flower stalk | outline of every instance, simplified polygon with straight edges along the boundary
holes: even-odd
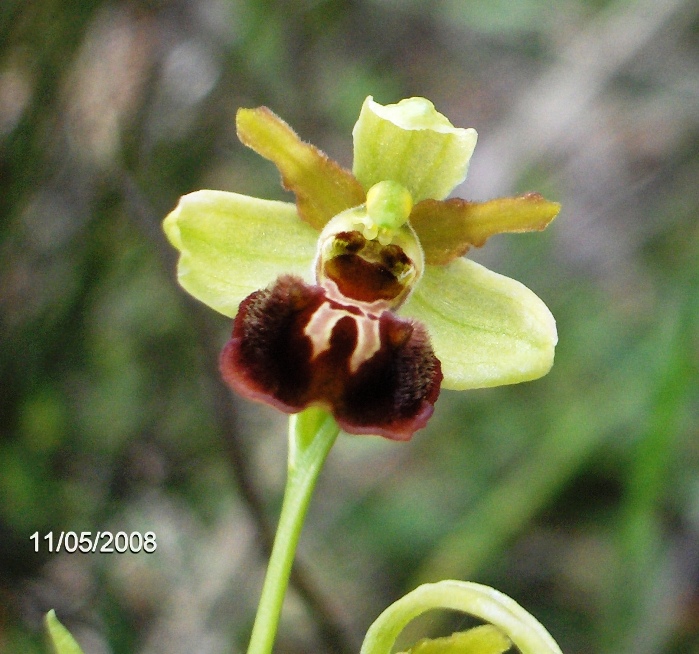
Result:
[[[275,639],[297,545],[310,500],[318,477],[327,456],[339,433],[339,429],[332,416],[323,410],[315,407],[291,416],[289,422],[289,444],[287,480],[279,523],[248,648],[248,654],[271,654]]]

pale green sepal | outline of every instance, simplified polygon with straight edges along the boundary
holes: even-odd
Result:
[[[442,388],[461,390],[524,382],[543,376],[552,366],[557,336],[555,321],[547,306],[531,291],[521,283],[493,272],[470,260],[459,258],[444,266],[426,266],[423,277],[406,304],[398,313],[421,320],[427,327],[436,356],[441,361],[443,376]]]
[[[83,651],[70,633],[60,622],[56,616],[55,612],[52,608],[45,616],[45,625],[53,650],[55,654],[83,654]]]
[[[415,203],[428,198],[441,200],[449,194],[453,188],[464,180],[477,139],[477,133],[473,128],[466,129],[453,127],[446,117],[436,111],[432,103],[423,98],[408,98],[396,104],[383,106],[377,103],[369,96],[364,103],[358,120],[353,130],[354,144],[354,174],[366,191],[380,181],[391,180],[399,183],[408,189]]]
[[[446,637],[431,639],[424,639],[419,641],[403,654],[503,654],[512,648],[512,642],[501,631],[491,625],[482,625],[463,632],[458,632]]]
[[[312,263],[315,255],[317,232],[297,217],[295,204],[264,200],[222,191],[203,190],[183,196],[176,208],[164,219],[163,228],[172,245],[179,250],[178,281],[191,295],[223,314],[232,317],[237,313],[238,305],[247,295],[270,284],[281,274],[296,274],[311,283],[313,279]]]
[[[488,586],[465,581],[445,580],[437,583],[421,585],[389,606],[370,627],[362,644],[360,654],[391,654],[396,639],[406,625],[416,617],[430,610],[441,609],[461,611],[492,625],[507,636],[522,654],[562,654],[557,644],[544,627],[534,617],[508,596]]]

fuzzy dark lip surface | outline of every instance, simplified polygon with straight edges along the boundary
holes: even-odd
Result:
[[[421,323],[401,318],[389,311],[369,317],[350,303],[346,306],[328,298],[323,287],[308,285],[299,278],[284,275],[268,288],[251,294],[241,305],[235,320],[232,337],[221,354],[220,365],[224,380],[235,390],[247,398],[267,403],[286,413],[297,412],[311,405],[322,405],[332,412],[338,423],[345,431],[358,434],[378,434],[394,440],[406,440],[429,419],[439,394],[442,376],[440,363],[433,353],[426,330]],[[328,329],[327,346],[314,354],[313,343],[304,331],[314,314],[328,303],[343,315]],[[374,321],[371,329],[378,329],[378,346],[354,370],[350,360],[359,344],[360,321]]]

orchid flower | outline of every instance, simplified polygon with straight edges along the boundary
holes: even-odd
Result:
[[[300,138],[285,122],[265,107],[237,111],[237,130],[240,141],[277,165],[284,187],[295,194],[296,203],[271,201],[223,191],[203,190],[183,196],[163,224],[170,242],[181,252],[177,272],[181,285],[196,298],[235,320],[232,337],[221,354],[221,373],[230,386],[243,395],[293,414],[313,405],[327,409],[346,432],[406,440],[429,419],[441,388],[462,390],[521,382],[541,377],[551,368],[557,336],[555,322],[546,305],[521,283],[490,271],[462,255],[497,233],[542,230],[555,218],[561,206],[535,194],[478,202],[444,198],[465,179],[478,134],[472,129],[456,128],[424,98],[412,98],[384,107],[368,96],[354,128],[354,160],[352,173]]]

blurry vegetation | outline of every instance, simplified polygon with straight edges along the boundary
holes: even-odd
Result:
[[[459,394],[443,393],[433,422],[408,445],[346,435],[332,452],[311,510],[277,651],[356,651],[366,627],[387,604],[422,581],[454,576],[493,585],[517,599],[548,627],[566,653],[685,654],[699,649],[699,6],[690,0],[591,0],[499,2],[171,0],[2,0],[0,15],[0,651],[44,653],[40,617],[52,607],[89,653],[225,652],[244,648],[258,596],[269,533],[277,514],[285,462],[285,419],[231,397],[218,380],[216,358],[230,323],[193,303],[175,284],[174,259],[158,224],[183,193],[206,187],[284,199],[273,167],[243,148],[234,137],[236,108],[268,104],[302,134],[348,165],[351,160],[350,130],[366,94],[383,103],[424,94],[458,126],[475,126],[481,135],[468,180],[455,195],[483,199],[535,189],[564,204],[562,214],[544,235],[502,236],[472,256],[532,287],[558,319],[560,342],[553,372],[533,384]],[[51,554],[33,551],[32,532],[155,531],[156,554]],[[433,617],[414,638],[463,626]]]

